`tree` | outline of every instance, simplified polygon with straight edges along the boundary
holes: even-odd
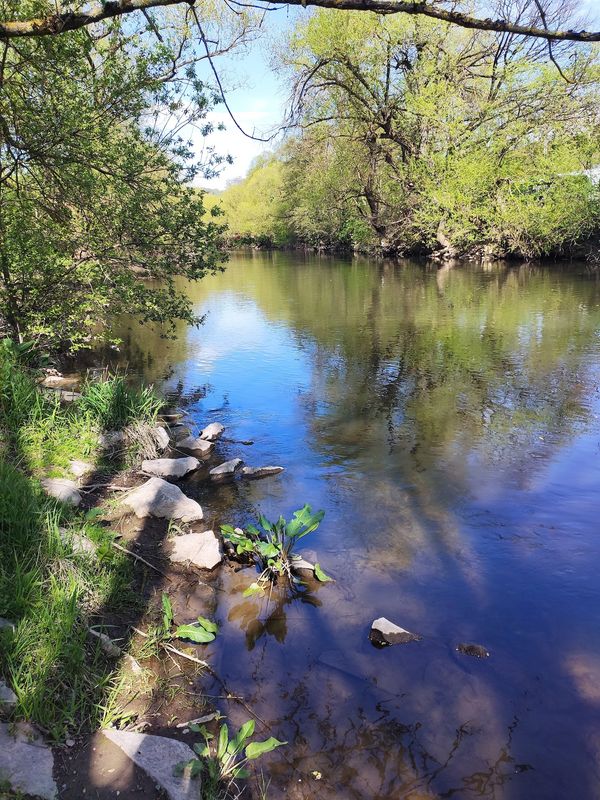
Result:
[[[202,194],[189,184],[199,170],[209,175],[223,158],[212,153],[204,164],[195,163],[190,142],[182,137],[184,126],[196,126],[208,132],[207,111],[217,99],[197,76],[198,48],[184,17],[176,13],[160,21],[160,33],[150,24],[135,29],[118,19],[91,32],[85,29],[60,37],[0,42],[0,320],[9,336],[34,338],[72,348],[79,347],[100,334],[105,317],[127,311],[138,315],[144,321],[166,322],[178,319],[196,321],[189,301],[176,287],[177,276],[194,279],[217,269],[223,259],[218,211],[205,220]],[[248,27],[248,19],[236,21],[226,37],[223,25],[217,52],[238,41]]]

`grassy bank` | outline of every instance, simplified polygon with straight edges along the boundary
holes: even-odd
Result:
[[[47,497],[40,484],[42,477],[70,477],[70,459],[81,459],[91,464],[98,475],[111,475],[129,458],[127,450],[121,451],[116,461],[103,455],[97,443],[103,430],[123,428],[128,425],[154,421],[160,404],[150,390],[132,391],[121,376],[83,387],[82,398],[68,407],[61,406],[54,394],[41,392],[33,372],[23,365],[13,347],[0,350],[0,616],[14,623],[14,632],[9,626],[0,630],[0,675],[18,696],[14,718],[30,720],[56,741],[94,726],[107,716],[106,701],[116,677],[115,664],[108,661],[96,639],[88,633],[101,608],[103,615],[124,607],[134,608],[141,602],[132,587],[132,565],[126,556],[111,547],[112,534],[98,523],[94,512],[76,509]],[[85,536],[96,544],[94,552],[80,552],[73,545],[73,536]]]

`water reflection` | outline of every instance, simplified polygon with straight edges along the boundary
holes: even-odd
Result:
[[[191,413],[201,425],[216,418],[228,426],[229,439],[255,441],[250,448],[226,441],[216,449],[215,461],[239,455],[252,465],[283,463],[287,471],[275,479],[215,488],[206,484],[205,473],[191,478],[184,488],[201,500],[210,525],[249,522],[259,508],[269,517],[288,514],[305,502],[327,511],[322,528],[306,542],[335,581],[300,599],[275,594],[268,603],[241,597],[255,577],[251,569],[224,573],[217,612],[223,631],[216,643],[218,666],[229,686],[244,694],[277,735],[291,742],[289,753],[272,755],[273,797],[365,798],[434,797],[559,798],[600,796],[600,725],[595,685],[600,659],[600,541],[596,535],[600,478],[600,283],[575,271],[522,266],[434,268],[409,262],[394,264],[254,254],[233,259],[225,273],[188,288],[199,313],[209,315],[203,329],[180,328],[174,342],[135,327],[125,332],[122,359],[142,375],[189,399]],[[383,615],[424,636],[422,642],[375,652],[366,638],[371,620]],[[482,642],[493,655],[483,663],[455,653],[458,641]]]

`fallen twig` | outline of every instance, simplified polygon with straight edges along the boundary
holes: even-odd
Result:
[[[117,543],[113,541],[111,542],[112,546],[118,550],[127,554],[137,560],[143,563],[150,568],[167,579],[167,580],[172,581],[171,577],[146,560],[142,557],[127,549]]]

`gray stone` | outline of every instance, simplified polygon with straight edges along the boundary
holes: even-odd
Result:
[[[41,382],[42,388],[61,389],[73,389],[80,381],[76,378],[71,378],[65,377],[59,373],[55,374],[48,374]]]
[[[379,646],[383,646],[406,643],[414,641],[418,641],[422,639],[420,635],[412,633],[396,625],[383,617],[373,621],[369,637],[372,642]]]
[[[219,541],[212,530],[203,532],[184,534],[173,539],[173,549],[169,559],[173,562],[189,562],[200,568],[207,569],[212,569],[222,561],[222,555]]]
[[[284,468],[280,466],[265,466],[261,467],[243,467],[242,472],[242,476],[249,479],[258,479],[278,474],[284,471]]]
[[[95,468],[92,464],[78,460],[70,460],[70,469],[72,473],[77,477],[81,477],[85,475],[93,472]]]
[[[225,429],[223,425],[217,422],[211,423],[202,430],[200,434],[200,438],[209,441],[216,441],[222,434]]]
[[[200,463],[197,458],[191,457],[175,458],[171,459],[167,458],[148,460],[143,461],[141,467],[144,472],[160,477],[169,478],[179,478],[198,468]]]
[[[213,443],[202,439],[191,436],[187,436],[180,440],[177,440],[177,448],[197,452],[202,456],[208,456],[213,447]]]
[[[64,544],[70,545],[74,553],[81,554],[94,554],[96,551],[96,545],[88,538],[80,534],[70,532],[64,528],[59,528],[59,532],[61,539]]]
[[[47,478],[41,480],[41,484],[48,495],[57,499],[62,502],[77,506],[81,503],[82,498],[78,490],[77,485],[74,481],[68,479],[58,478]]]
[[[156,426],[152,431],[153,436],[156,442],[157,446],[159,450],[165,450],[169,446],[170,440],[169,434],[165,427],[160,426]]]
[[[4,782],[10,785],[13,791],[45,800],[56,800],[58,793],[53,776],[54,761],[51,749],[40,740],[32,737],[36,736],[30,727],[17,724],[16,726],[0,723],[0,784]]]
[[[89,633],[99,640],[100,646],[105,655],[111,658],[119,658],[123,654],[121,650],[110,637],[103,633],[90,628]]]
[[[15,626],[14,622],[11,621],[0,617],[0,630],[9,629],[13,632],[15,631]]]
[[[5,709],[14,707],[17,702],[17,697],[15,693],[7,685],[4,681],[0,679],[0,707]]]
[[[180,441],[191,436],[192,436],[191,430],[187,427],[182,425],[175,428],[174,434],[176,442]]]
[[[457,646],[456,650],[462,654],[478,658],[486,658],[490,656],[490,654],[486,647],[482,645],[471,643],[461,643]]]
[[[104,449],[110,449],[124,444],[125,438],[123,431],[109,431],[100,435],[99,442],[100,447]]]
[[[124,498],[122,503],[131,508],[139,519],[149,516],[170,519],[180,519],[184,522],[191,522],[203,519],[203,513],[200,504],[185,495],[177,486],[157,477],[153,477]]]
[[[192,779],[187,773],[181,776],[175,776],[172,771],[177,763],[189,761],[197,756],[186,743],[165,737],[140,733],[121,731],[113,729],[106,729],[101,732],[125,753],[133,762],[149,776],[167,793],[169,800],[197,800],[201,795],[201,780],[199,776]]]
[[[314,564],[313,564],[306,560],[299,554],[295,554],[291,556],[291,569],[294,571],[304,570],[314,572]]]
[[[237,471],[243,466],[243,462],[241,458],[236,458],[223,463],[216,467],[210,470],[209,474],[212,481],[217,482],[223,482],[228,480],[232,480],[235,476]]]

